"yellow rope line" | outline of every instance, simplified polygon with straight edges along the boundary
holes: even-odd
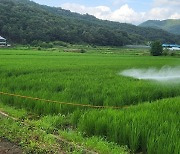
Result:
[[[69,103],[57,101],[43,99],[29,96],[25,96],[17,94],[15,94],[4,92],[0,92],[1,95],[6,95],[16,97],[24,98],[38,101],[42,101],[51,103],[55,103],[67,105],[76,106],[86,107],[95,108],[106,108],[117,109],[128,108],[129,106],[120,107],[108,106],[96,106],[88,104],[83,104]]]

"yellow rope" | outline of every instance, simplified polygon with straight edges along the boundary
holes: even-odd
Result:
[[[57,101],[43,99],[29,96],[25,96],[17,94],[15,94],[4,92],[0,92],[1,95],[6,95],[16,97],[24,98],[38,101],[42,101],[51,103],[55,103],[67,105],[76,106],[86,107],[95,108],[106,108],[117,109],[128,108],[129,106],[118,107],[110,106],[96,106],[88,104],[83,104],[69,103]]]

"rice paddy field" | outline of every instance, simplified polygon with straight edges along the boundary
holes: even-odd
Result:
[[[166,57],[156,57],[150,56],[145,52],[137,49],[128,51],[125,49],[99,49],[97,48],[85,53],[75,53],[59,51],[39,51],[35,50],[3,49],[0,50],[0,91],[9,93],[16,94],[49,100],[58,101],[58,102],[48,102],[4,95],[0,95],[0,102],[6,105],[15,107],[18,109],[24,109],[41,117],[48,117],[56,117],[54,122],[48,124],[48,128],[65,129],[67,130],[72,129],[77,132],[81,133],[85,137],[91,137],[95,136],[100,137],[119,146],[126,146],[130,149],[130,153],[167,154],[176,154],[180,153],[180,83],[179,78],[172,80],[166,80],[162,82],[150,79],[146,80],[129,77],[121,74],[124,70],[135,69],[152,69],[160,70],[166,67],[179,69],[180,63],[180,58],[168,56]],[[103,106],[107,108],[94,108],[80,105]],[[70,104],[60,104],[59,102],[70,103]],[[45,118],[43,124],[49,121]],[[72,104],[79,104],[79,106],[73,106]],[[113,107],[119,107],[114,110]]]

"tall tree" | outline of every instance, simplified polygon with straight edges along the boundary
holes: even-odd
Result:
[[[152,43],[151,46],[151,54],[154,56],[161,56],[163,52],[163,48],[161,42],[160,41],[156,41]]]

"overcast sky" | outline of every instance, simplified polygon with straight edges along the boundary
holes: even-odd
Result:
[[[38,3],[48,5],[50,6],[61,7],[65,9],[70,10],[73,12],[77,12],[82,14],[86,14],[87,13],[96,16],[97,18],[110,20],[113,21],[123,22],[135,24],[138,24],[144,21],[151,19],[157,20],[172,19],[180,19],[180,0],[32,0]]]

